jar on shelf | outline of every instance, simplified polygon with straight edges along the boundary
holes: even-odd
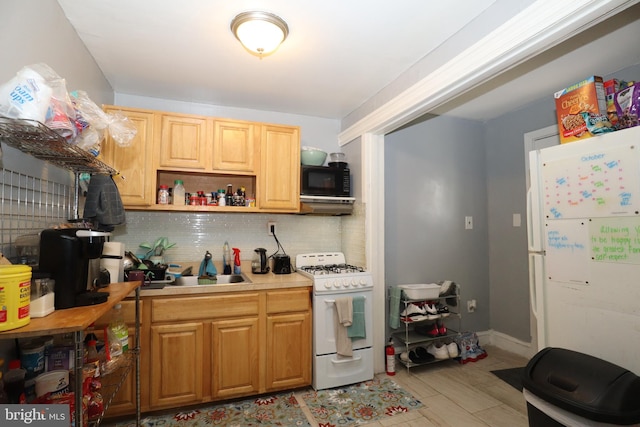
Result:
[[[157,203],[161,205],[165,205],[169,204],[169,197],[168,186],[166,185],[160,185],[160,187],[158,191],[158,196]]]

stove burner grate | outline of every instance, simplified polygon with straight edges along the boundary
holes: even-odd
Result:
[[[359,273],[365,272],[364,268],[348,264],[330,264],[326,265],[303,266],[298,269],[313,275],[338,274],[342,274]]]

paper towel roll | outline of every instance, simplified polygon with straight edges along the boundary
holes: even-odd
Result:
[[[100,266],[108,270],[110,274],[110,279],[111,283],[124,282],[124,257],[125,247],[123,243],[117,242],[105,242],[103,248],[102,257],[100,264]]]

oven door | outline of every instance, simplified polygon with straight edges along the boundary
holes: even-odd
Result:
[[[336,298],[363,296],[365,297],[364,307],[365,319],[365,338],[353,340],[352,344],[354,350],[371,347],[373,343],[372,316],[372,290],[360,291],[320,295],[315,295],[313,312],[314,320],[314,334],[313,346],[315,355],[322,355],[336,353],[334,321],[335,303]]]

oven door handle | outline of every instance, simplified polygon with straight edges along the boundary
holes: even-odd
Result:
[[[335,303],[335,300],[324,300],[326,304],[331,304]],[[366,296],[363,296],[364,299],[366,299]]]
[[[350,359],[345,359],[339,360],[333,359],[330,361],[334,364],[339,364],[350,363],[356,361],[358,361],[362,359],[362,356],[356,356],[358,357],[353,357]]]

